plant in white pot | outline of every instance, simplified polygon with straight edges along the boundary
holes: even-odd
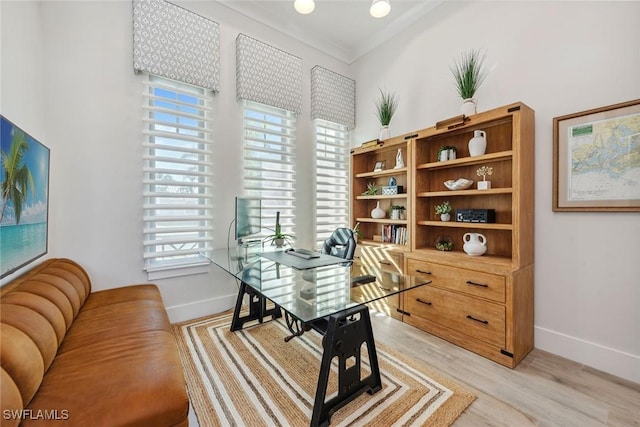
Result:
[[[446,222],[450,220],[451,216],[452,208],[449,201],[446,201],[441,204],[436,205],[435,208],[435,213],[440,216],[441,221],[442,221]]]
[[[399,220],[404,218],[402,218],[402,217],[406,208],[404,207],[406,206],[398,205],[392,205],[391,208],[391,215],[390,213],[391,219]]]
[[[389,128],[390,122],[397,108],[397,101],[395,93],[386,93],[380,89],[380,96],[376,102],[376,108],[377,116],[381,126],[380,136],[379,139],[384,140],[390,138],[390,132]]]
[[[476,113],[476,101],[474,97],[476,92],[486,78],[486,74],[483,68],[485,54],[478,50],[471,50],[462,53],[458,59],[454,61],[451,71],[455,81],[456,89],[463,101],[461,108],[461,113],[467,116]]]
[[[295,237],[282,232],[280,221],[280,214],[279,210],[276,214],[276,220],[275,229],[273,234],[264,238],[264,241],[270,241],[271,245],[274,245],[279,248],[283,246],[286,243],[290,243],[290,240],[294,239]]]

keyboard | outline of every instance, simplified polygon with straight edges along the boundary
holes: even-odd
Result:
[[[286,251],[287,254],[299,257],[307,260],[315,258],[319,258],[319,254],[315,252],[309,250],[303,249],[290,249]]]

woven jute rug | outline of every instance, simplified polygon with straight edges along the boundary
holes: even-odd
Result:
[[[230,333],[231,313],[225,313],[214,317],[204,318],[173,325],[184,369],[190,399],[201,427],[224,425],[265,426],[309,426],[322,354],[321,335],[311,331],[286,343],[283,338],[290,334],[283,321],[278,320],[247,327],[240,331]],[[376,343],[383,388],[373,395],[365,393],[334,413],[331,418],[331,426],[450,426],[476,397],[454,382],[424,365]],[[330,379],[327,398],[336,391],[337,375],[334,371]],[[368,369],[368,360],[363,355],[363,366]]]

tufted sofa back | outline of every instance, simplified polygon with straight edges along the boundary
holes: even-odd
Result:
[[[66,333],[91,291],[91,285],[89,277],[85,270],[72,260],[66,259],[49,259],[4,286],[0,290],[0,360],[1,364],[0,379],[0,391],[1,407],[19,411],[26,407],[38,389],[62,342]]]

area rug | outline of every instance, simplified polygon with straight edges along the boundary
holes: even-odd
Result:
[[[285,343],[283,338],[290,334],[283,321],[277,320],[251,326],[236,332],[230,332],[231,312],[173,325],[184,369],[190,400],[201,427],[225,425],[264,426],[309,426],[322,354],[321,345],[322,336],[312,331]],[[334,413],[329,423],[333,426],[450,426],[476,397],[453,381],[425,366],[377,343],[376,345],[383,386],[382,390],[372,395],[365,393]],[[337,376],[334,372],[330,378],[328,397],[336,390]],[[363,355],[363,364],[368,370],[368,361]]]

